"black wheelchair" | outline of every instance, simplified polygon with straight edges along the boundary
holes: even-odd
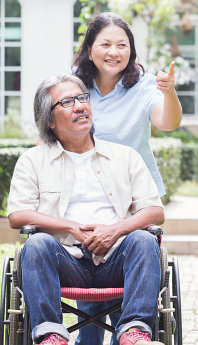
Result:
[[[1,296],[0,325],[0,345],[32,345],[30,318],[25,308],[21,283],[22,278],[20,258],[21,254],[21,248],[17,248],[14,257],[6,257],[4,261],[2,277]],[[181,304],[180,285],[178,259],[174,257],[170,260],[168,259],[167,250],[160,245],[162,232],[161,227],[153,226],[146,229],[157,237],[160,248],[161,264],[161,287],[158,299],[158,315],[152,333],[152,340],[163,342],[166,345],[182,345],[182,325]],[[61,296],[70,299],[85,301],[94,301],[115,300],[115,305],[94,316],[91,316],[71,306],[64,301],[61,302],[63,313],[73,313],[85,320],[83,320],[68,328],[69,333],[75,331],[81,327],[91,323],[103,328],[108,331],[115,333],[115,329],[110,325],[99,320],[102,316],[121,310],[124,288],[100,289],[87,289],[67,288],[61,288]],[[35,227],[27,225],[23,227],[20,231],[22,235],[27,237],[33,235],[36,231]]]

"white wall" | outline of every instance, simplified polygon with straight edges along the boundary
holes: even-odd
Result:
[[[22,123],[22,128],[31,137],[33,129],[35,130],[33,115],[33,100],[35,92],[39,84],[43,79],[62,72],[70,72],[73,53],[72,54],[73,31],[73,7],[75,0],[20,0],[22,11],[22,95],[21,99]]]

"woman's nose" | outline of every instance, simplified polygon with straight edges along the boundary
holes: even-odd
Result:
[[[115,45],[111,45],[113,46],[109,47],[108,52],[109,55],[113,55],[114,56],[118,54],[118,50],[116,46]]]

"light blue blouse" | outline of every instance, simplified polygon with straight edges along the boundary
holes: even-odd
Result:
[[[91,96],[90,100],[92,111],[93,120],[95,128],[95,134],[98,138],[109,141],[118,143],[132,147],[138,151],[141,155],[152,175],[161,196],[165,194],[165,189],[153,154],[149,142],[151,134],[151,127],[150,116],[155,105],[163,100],[163,95],[156,87],[155,76],[147,73],[141,76],[139,80],[132,88],[126,89],[123,84],[121,79],[112,91],[103,97],[102,96],[95,82],[93,88],[89,90]]]

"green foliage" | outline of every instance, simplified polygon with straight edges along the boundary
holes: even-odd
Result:
[[[198,181],[198,139],[190,132],[184,128],[180,128],[174,131],[167,132],[163,132],[155,128],[152,128],[152,135],[154,135],[156,139],[157,138],[164,138],[164,140],[166,140],[165,138],[171,137],[176,139],[180,139],[182,143],[181,154],[181,175],[180,177],[182,181],[193,180]]]
[[[8,149],[0,149],[0,209],[1,211],[5,209],[5,206],[7,199],[9,191],[10,183],[15,165],[17,160],[21,154],[25,149],[23,148],[12,148]]]
[[[187,130],[183,129],[185,130],[177,130],[170,132],[170,136],[174,138],[179,139],[184,143],[186,143],[193,142],[198,144],[198,140],[192,133]]]
[[[137,15],[141,16],[149,25],[156,28],[161,31],[165,30],[165,28],[170,22],[175,10],[174,6],[175,2],[174,0],[170,1],[170,0],[125,0],[126,1],[120,0],[109,0],[109,5],[112,11],[118,13],[126,20],[130,23],[132,23],[134,17]]]
[[[79,41],[82,42],[89,23],[90,21],[95,15],[105,11],[109,10],[108,4],[108,0],[80,0],[81,5],[82,3],[81,15],[80,13],[81,24],[78,29],[79,37]]]
[[[167,138],[163,139],[157,138],[152,138],[151,143],[152,149],[158,165],[166,190],[166,194],[163,199],[164,204],[168,203],[172,194],[176,191],[180,182],[181,157],[182,144],[180,140],[172,138]]]
[[[188,143],[182,145],[182,149],[181,168],[181,177],[182,181],[191,180],[193,180],[198,181],[198,143]]]
[[[180,139],[183,143],[187,143],[191,142],[198,143],[198,139],[191,132],[184,128],[179,128],[173,131],[162,131],[156,128],[157,127],[152,127],[152,136],[158,138],[162,138],[171,137],[176,139]]]
[[[7,139],[3,139],[5,140],[0,140],[0,216],[5,216],[6,214],[7,199],[9,191],[10,185],[11,180],[16,162],[21,154],[28,148],[26,147],[31,147],[35,145],[29,141],[31,140],[23,140],[25,141],[14,139],[13,140]],[[19,145],[19,142],[21,146],[17,146]]]

